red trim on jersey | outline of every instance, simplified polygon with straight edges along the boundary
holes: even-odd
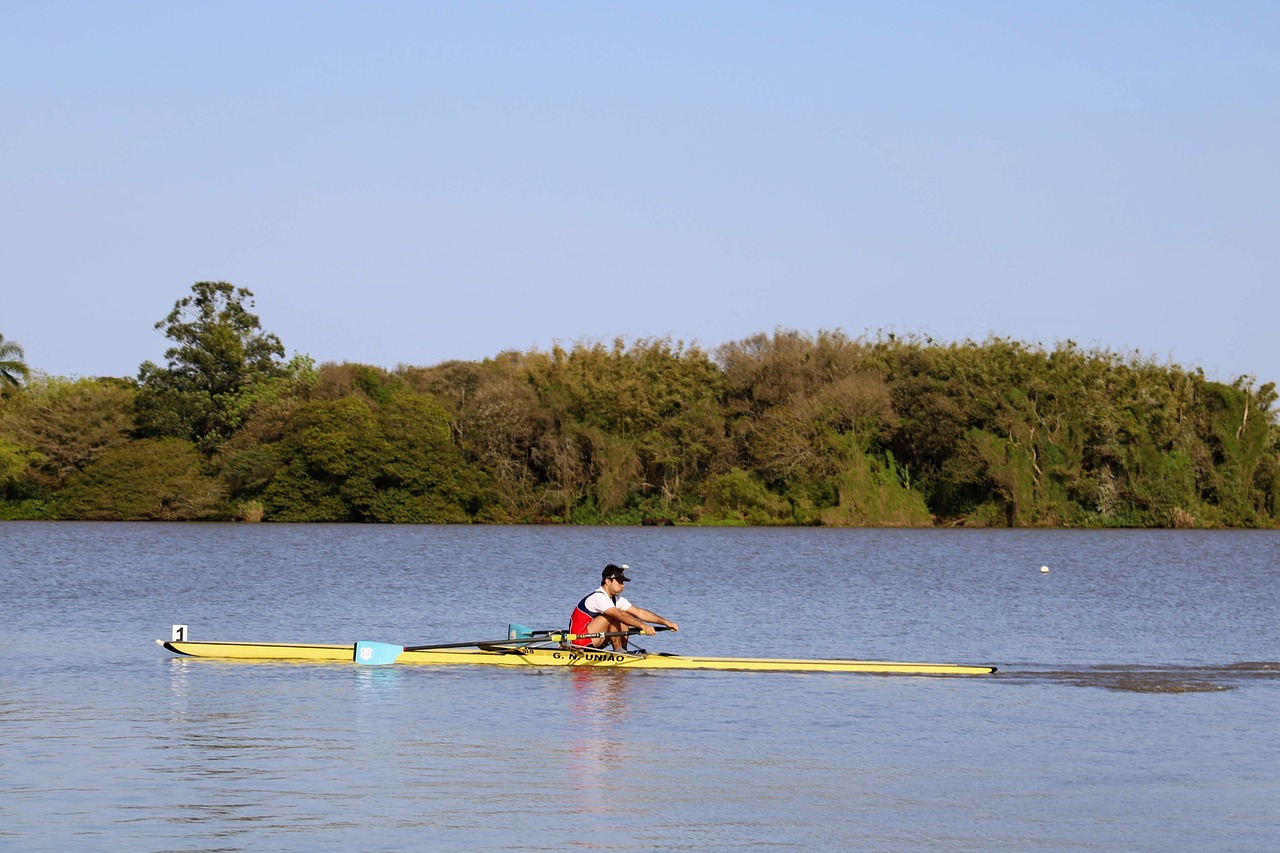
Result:
[[[586,605],[587,599],[597,592],[604,592],[601,588],[583,597],[576,605],[571,615],[569,632],[575,634],[585,633],[591,621],[597,616],[602,614],[588,610]],[[593,644],[590,639],[578,639],[571,642],[575,645],[586,646]]]

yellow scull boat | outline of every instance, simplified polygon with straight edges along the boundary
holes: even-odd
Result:
[[[664,653],[626,653],[549,643],[533,645],[507,645],[495,644],[474,644],[466,648],[403,648],[394,658],[395,663],[436,665],[455,664],[519,667],[581,667],[600,668],[756,671],[769,672],[832,672],[931,675],[959,675],[988,674],[997,671],[995,666],[826,659],[788,659],[684,656]],[[342,645],[156,640],[164,648],[179,655],[230,660],[347,662],[357,662],[358,650],[362,644]]]

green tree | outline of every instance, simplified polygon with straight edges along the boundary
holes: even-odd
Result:
[[[29,369],[25,362],[25,354],[23,349],[18,343],[5,340],[4,336],[0,333],[0,388],[18,388],[29,377]]]
[[[403,388],[392,388],[385,404],[380,406],[363,395],[305,403],[294,415],[279,446],[277,468],[262,494],[268,519],[287,521],[349,521],[427,523],[466,522],[483,515],[490,501],[478,472],[468,468],[452,440],[449,416],[435,400]]]
[[[207,519],[214,516],[222,496],[216,480],[202,473],[203,459],[191,443],[180,439],[167,438],[139,440],[107,451],[96,462],[70,477],[57,502],[61,517],[88,520],[124,520],[186,521]]]
[[[40,493],[31,477],[31,470],[43,462],[43,458],[38,452],[27,446],[12,441],[0,434],[0,518],[13,518],[12,513],[3,506],[3,502],[12,501],[38,500]]]
[[[725,369],[725,407],[730,419],[729,431],[737,444],[739,464],[758,476],[788,510],[773,523],[829,524],[928,524],[929,518],[923,507],[923,496],[910,490],[910,476],[885,451],[884,442],[899,421],[890,387],[884,379],[885,367],[868,345],[837,332],[822,332],[814,336],[779,330],[772,337],[760,335],[718,349],[718,359]]]
[[[702,485],[704,508],[711,518],[722,521],[764,525],[775,524],[789,513],[789,508],[785,500],[769,491],[757,474],[738,468],[734,468],[723,473],[712,475]]]
[[[540,403],[538,396],[528,380],[527,357],[506,352],[497,359],[488,359],[479,365],[448,361],[423,378],[423,389],[450,408],[460,448],[478,468],[492,478],[496,495],[508,520],[527,519],[537,515],[538,491],[541,482],[534,458],[539,437],[547,432],[554,418]]]
[[[191,441],[209,455],[244,422],[250,401],[261,384],[288,374],[281,360],[285,351],[278,337],[261,329],[259,317],[248,309],[253,307],[251,291],[223,282],[199,282],[192,286],[192,294],[177,301],[169,315],[154,326],[175,344],[164,353],[168,365],[161,367],[148,360],[139,369],[138,423],[141,435],[182,437]]]
[[[550,355],[525,361],[525,382],[537,395],[540,419],[528,462],[542,485],[540,496],[547,500],[544,508],[559,517],[591,517],[574,511],[578,503],[590,504],[597,515],[621,517],[636,513],[683,514],[682,507],[698,491],[692,488],[706,470],[727,468],[729,451],[721,408],[722,373],[701,349],[664,339],[640,340],[628,346],[619,338],[610,347],[600,343],[578,344],[569,352],[557,346]]]
[[[135,391],[126,381],[117,379],[67,379],[41,376],[28,384],[21,396],[12,400],[0,414],[0,434],[31,451],[31,465],[26,475],[42,493],[59,489],[70,475],[85,468],[105,452],[127,443],[134,426],[132,415]]]

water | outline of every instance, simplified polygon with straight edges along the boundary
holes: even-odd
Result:
[[[6,523],[0,537],[0,851],[606,850],[993,850],[1270,851],[1280,843],[1280,539],[1276,532],[924,531],[65,524]],[[195,639],[332,642],[372,639],[409,643],[493,638],[510,622],[557,628],[609,560],[632,565],[628,597],[679,622],[682,630],[649,639],[649,647],[679,653],[945,661],[998,664],[996,676],[960,678],[706,672],[563,671],[218,662],[174,657],[151,642],[184,622]]]

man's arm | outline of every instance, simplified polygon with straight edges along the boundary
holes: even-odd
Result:
[[[654,635],[654,630],[647,623],[660,624],[674,631],[678,631],[678,625],[651,611],[633,605],[628,611],[617,611],[625,616],[622,621],[641,629],[645,635]]]

